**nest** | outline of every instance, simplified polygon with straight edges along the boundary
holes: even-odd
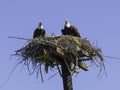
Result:
[[[85,63],[86,61],[90,61],[90,62],[95,64],[96,66],[100,67],[100,71],[103,66],[104,68],[104,64],[103,61],[104,61],[102,53],[100,49],[94,46],[90,43],[90,41],[85,38],[81,38],[67,35],[63,35],[61,36],[57,36],[53,37],[49,36],[36,38],[35,39],[31,39],[27,44],[27,45],[18,50],[16,50],[16,55],[20,57],[22,57],[22,62],[23,62],[28,66],[32,63],[33,68],[39,72],[41,68],[41,65],[44,65],[46,73],[47,71],[48,73],[49,68],[55,68],[53,67],[57,66],[60,73],[59,65],[60,67],[64,61],[67,67],[68,66],[69,71],[73,73],[79,72],[78,71],[79,68],[84,70],[87,71],[88,71],[88,67]]]

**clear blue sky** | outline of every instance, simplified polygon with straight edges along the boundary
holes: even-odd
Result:
[[[13,54],[15,50],[16,50],[24,46],[26,42],[22,40],[12,39],[7,38],[7,36],[15,36],[27,38],[32,38],[33,32],[34,30],[37,26],[38,22],[42,21],[46,30],[47,34],[49,34],[53,33],[57,35],[61,35],[61,28],[63,28],[64,24],[64,20],[68,17],[71,22],[71,24],[77,27],[82,37],[86,37],[92,42],[98,41],[98,45],[102,48],[104,55],[106,55],[120,57],[119,50],[120,52],[120,39],[119,41],[120,35],[120,1],[118,0],[0,0],[0,53],[1,51],[0,60],[0,85],[6,80],[9,74],[10,73],[17,62],[17,58],[13,58],[9,61],[10,55],[11,54]],[[73,78],[73,84],[74,90],[120,90],[120,60],[105,58],[105,63],[108,76],[108,77],[103,76],[101,79],[96,77],[98,73],[98,69],[94,69],[97,67],[94,67],[90,66],[90,71],[86,72],[80,70],[80,74],[78,75],[74,75]],[[53,78],[43,83],[42,84],[40,78],[38,79],[35,78],[36,75],[28,76],[28,72],[26,67],[24,67],[21,72],[21,69],[22,65],[19,65],[14,72],[7,83],[6,83],[4,87],[0,88],[0,90],[61,90],[63,89],[62,84],[62,79],[57,75]],[[49,74],[53,75],[55,73],[53,72]],[[49,75],[48,75],[49,78],[51,76]],[[45,80],[47,80],[47,76],[46,78]]]

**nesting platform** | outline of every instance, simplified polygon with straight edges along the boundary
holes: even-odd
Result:
[[[66,62],[71,64],[70,70],[72,71],[77,69],[75,68],[80,68],[86,71],[88,71],[88,66],[84,63],[87,61],[93,62],[97,62],[97,63],[100,67],[102,63],[103,64],[104,59],[102,54],[101,49],[98,48],[94,46],[90,43],[90,41],[85,38],[81,38],[67,35],[63,35],[61,36],[57,36],[53,37],[49,36],[36,38],[29,41],[26,46],[25,46],[18,50],[16,50],[16,54],[15,55],[22,57],[22,60],[26,62],[31,62],[35,65],[40,64],[40,65],[44,64],[48,71],[49,66],[50,67],[55,68],[53,67],[60,65],[61,65],[63,60]],[[74,68],[72,67],[73,65],[74,67]]]

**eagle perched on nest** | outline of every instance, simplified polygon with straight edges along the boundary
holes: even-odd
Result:
[[[79,32],[78,31],[76,27],[71,25],[68,19],[66,19],[65,22],[64,29],[61,30],[63,36],[64,35],[69,35],[79,37],[81,37]]]
[[[37,25],[39,26],[35,29],[33,36],[33,38],[40,37],[44,37],[45,35],[45,28],[44,30],[43,26],[41,22]]]

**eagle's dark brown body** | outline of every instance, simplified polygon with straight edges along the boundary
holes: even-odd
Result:
[[[45,35],[45,31],[43,27],[42,22],[41,22],[37,24],[39,25],[38,26],[35,30],[33,34],[33,38],[44,37]]]
[[[77,29],[78,28],[76,28],[73,26],[68,27],[70,28],[64,27],[65,28],[61,30],[62,34],[65,35],[71,35],[72,36],[81,37]]]
[[[34,31],[33,38],[40,37],[44,37],[45,35],[45,30],[43,29],[38,29],[38,28]]]

